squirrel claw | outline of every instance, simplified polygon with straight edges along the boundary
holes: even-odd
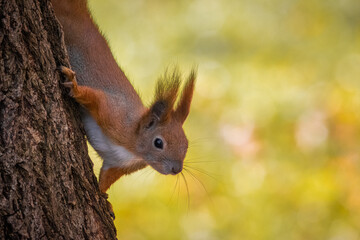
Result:
[[[62,85],[68,88],[72,88],[74,86],[73,82],[68,81],[70,82],[65,82],[61,83]]]
[[[115,214],[114,214],[112,205],[108,200],[107,202],[107,206],[110,210],[110,212],[109,213],[113,220],[115,220]]]
[[[69,96],[74,97],[74,93],[73,89],[74,85],[73,82],[64,82],[60,84],[64,85],[63,86],[70,89],[69,94]]]
[[[110,211],[110,216],[111,216],[114,221],[115,219],[115,215],[113,211]]]
[[[76,75],[74,71],[73,71],[69,68],[64,66],[60,66],[55,69],[59,70],[62,73],[66,75],[69,79],[70,80],[71,80],[75,79],[75,75]]]
[[[112,204],[106,199],[108,199],[108,194],[103,192],[101,193],[103,197],[107,200],[107,205],[108,209],[110,209],[110,213],[109,213],[113,220],[115,220],[115,215],[113,211]]]
[[[70,91],[69,95],[72,97],[74,97],[74,91],[77,91],[77,87],[76,76],[75,72],[68,68],[63,66],[60,66],[56,68],[67,77],[67,81],[63,82],[62,85],[70,89]]]

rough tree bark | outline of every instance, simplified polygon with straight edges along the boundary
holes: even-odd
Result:
[[[99,191],[92,163],[88,156],[86,143],[76,105],[67,95],[66,90],[62,87],[60,74],[55,70],[58,65],[69,66],[60,25],[55,18],[50,1],[42,0],[0,0],[0,239],[116,239],[116,232],[109,211],[106,200]]]

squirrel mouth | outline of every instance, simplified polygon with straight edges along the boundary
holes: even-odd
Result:
[[[155,170],[161,174],[166,175],[172,174],[170,175],[176,175],[182,172],[183,168],[183,167],[182,163],[162,162],[148,162],[149,165]]]
[[[156,162],[150,161],[152,162],[147,162],[149,166],[150,166],[155,170],[161,174],[166,175],[170,174],[171,173],[165,170],[165,166],[162,164],[158,162]]]

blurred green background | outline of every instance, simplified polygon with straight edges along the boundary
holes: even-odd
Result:
[[[108,192],[114,208],[119,239],[185,239],[204,240],[227,239],[316,239],[347,240],[360,239],[360,165],[359,161],[360,123],[360,0],[187,0],[183,1],[137,0],[89,0],[94,18],[107,38],[115,57],[146,103],[150,103],[157,78],[169,66],[178,64],[186,75],[192,66],[198,65],[199,75],[191,113],[184,127],[191,144],[186,161],[185,179],[174,176],[162,176],[150,168],[120,179]],[[97,175],[102,161],[92,153]]]

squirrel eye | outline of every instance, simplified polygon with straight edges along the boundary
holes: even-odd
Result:
[[[155,138],[154,142],[154,146],[159,149],[163,149],[163,141],[159,138]]]

